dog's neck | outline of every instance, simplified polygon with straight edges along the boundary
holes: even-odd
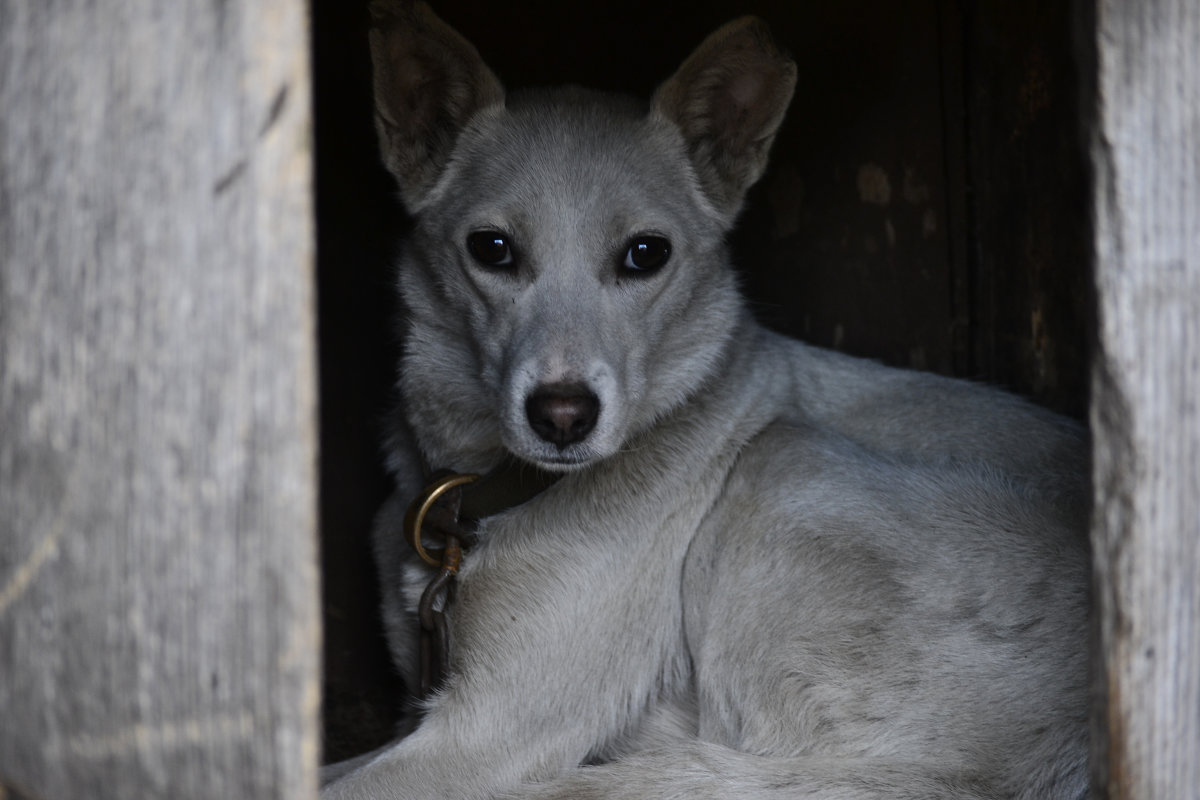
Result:
[[[479,520],[492,516],[527,502],[560,479],[563,474],[550,472],[508,456],[494,468],[463,487],[460,515],[465,520]],[[430,479],[436,474],[445,474],[448,470],[427,470],[426,478]]]

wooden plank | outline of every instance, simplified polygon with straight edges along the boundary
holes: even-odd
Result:
[[[310,87],[305,3],[300,0],[24,3],[0,2],[0,541],[0,795],[40,798],[314,798],[319,674],[315,537],[316,477]]]
[[[1095,545],[1103,670],[1098,688],[1096,771],[1098,788],[1106,797],[1139,800],[1200,797],[1200,402],[1200,133],[1200,6],[1191,0],[1100,0],[1091,32],[1097,67],[1097,109],[1091,149],[1095,168],[1096,280],[1098,295],[1098,350],[1094,361],[1092,423],[1095,436]]]

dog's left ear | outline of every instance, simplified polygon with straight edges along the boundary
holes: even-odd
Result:
[[[771,145],[791,99],[796,80],[796,64],[776,46],[765,23],[751,16],[729,22],[708,37],[654,95],[652,109],[676,124],[681,130],[704,191],[730,222],[738,214],[746,191],[763,174]]]
[[[370,7],[372,22],[370,42],[374,72],[376,123],[384,163],[398,180],[402,197],[411,213],[421,209],[445,167],[460,133],[477,112],[504,105],[505,91],[470,43],[437,16],[426,3],[409,0],[374,0]]]

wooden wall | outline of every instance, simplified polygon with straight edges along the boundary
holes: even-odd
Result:
[[[1200,797],[1200,6],[1190,0],[1101,1],[1088,28],[1095,62],[1095,107],[1089,147],[1096,176],[1094,196],[1098,342],[1092,369],[1095,507],[1093,532],[1099,624],[1095,762],[1099,796],[1136,800]]]
[[[319,658],[316,550],[316,406],[310,86],[306,10],[301,0],[0,3],[0,797],[32,800],[315,797]]]

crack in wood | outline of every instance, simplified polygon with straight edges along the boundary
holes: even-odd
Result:
[[[58,554],[58,543],[65,529],[65,513],[60,511],[50,532],[40,541],[26,560],[16,570],[0,591],[0,615],[3,615],[18,598],[25,593],[46,562]]]
[[[253,717],[248,711],[232,714],[164,723],[140,723],[102,735],[86,734],[69,737],[53,744],[50,748],[76,757],[88,759],[126,758],[136,754],[201,745],[215,745],[233,740],[246,741],[251,739],[254,731]]]

